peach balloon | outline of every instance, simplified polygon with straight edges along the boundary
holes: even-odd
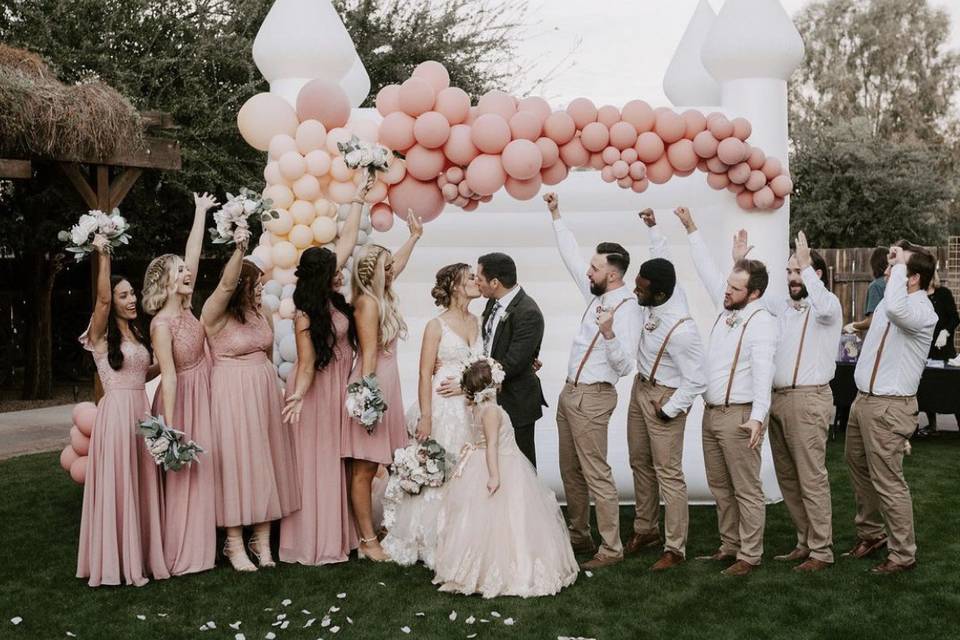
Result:
[[[612,172],[614,177],[618,179],[621,179],[628,176],[629,170],[629,166],[624,160],[618,160],[611,165]]]
[[[613,167],[610,165],[601,168],[601,178],[604,182],[611,183],[617,180],[617,179],[613,172]]]
[[[655,184],[663,184],[670,180],[674,174],[674,170],[669,161],[666,155],[662,155],[659,159],[652,163],[647,163],[646,170],[646,178],[651,182]]]
[[[314,235],[310,226],[302,224],[298,224],[293,227],[289,234],[289,241],[298,249],[304,249],[308,247],[313,243]],[[329,220],[325,218],[322,220]]]
[[[405,81],[400,85],[399,96],[399,105],[402,111],[411,116],[416,117],[428,111],[432,110],[435,102],[435,91],[431,84],[423,78],[411,77]]]
[[[529,179],[525,180],[518,180],[512,177],[508,177],[505,183],[505,189],[512,197],[518,200],[529,200],[535,197],[539,192],[542,185],[542,181],[539,172]]]
[[[97,406],[91,402],[87,401],[76,404],[72,410],[72,422],[82,434],[89,437],[93,431],[97,413]]]
[[[511,140],[511,130],[506,119],[495,113],[485,113],[478,117],[472,126],[472,132],[471,139],[474,145],[482,152],[486,154],[496,154],[501,152]]]
[[[447,87],[437,93],[434,109],[445,117],[450,125],[460,124],[466,121],[468,117],[471,105],[469,95],[464,91],[457,87]]]
[[[621,120],[620,112],[618,108],[612,105],[604,105],[598,109],[596,120],[608,128],[612,128],[615,124]]]
[[[477,104],[479,116],[490,114],[498,115],[508,122],[517,111],[517,105],[512,96],[502,91],[496,90],[491,90],[480,97]]]
[[[715,138],[721,141],[733,135],[734,128],[732,123],[724,116],[721,114],[716,117],[708,121],[708,128]]]
[[[353,198],[356,191],[356,185],[352,181],[340,181],[332,180],[326,189],[331,200],[338,204],[345,204],[350,202]]]
[[[301,200],[307,200],[311,201],[317,199],[321,194],[321,190],[319,182],[315,176],[307,174],[302,176],[293,183],[293,191],[296,197]]]
[[[80,456],[73,450],[72,446],[68,444],[61,452],[59,460],[60,462],[61,468],[69,473],[70,468],[73,462]]]
[[[465,182],[473,192],[482,195],[491,195],[501,188],[505,183],[507,175],[503,167],[500,156],[484,154],[474,159],[467,168]]]
[[[457,185],[462,182],[465,176],[464,171],[460,166],[454,166],[447,169],[444,175],[447,180],[451,183]]]
[[[325,217],[323,218],[317,218],[312,224],[310,228],[313,241],[319,244],[325,244],[334,240],[337,234],[337,222],[332,218]]]
[[[464,211],[469,212],[473,211],[477,209],[480,201],[475,200],[471,200],[464,205],[463,208]]]
[[[774,210],[778,209],[783,206],[784,202],[785,204],[785,199],[781,197],[775,197],[774,201],[770,209]]]
[[[793,188],[793,184],[791,179],[787,174],[782,174],[775,177],[770,183],[770,187],[774,196],[783,198],[791,194]]]
[[[71,446],[78,455],[79,456],[85,456],[89,454],[90,438],[79,431],[76,425],[73,425],[70,429],[70,436]]]
[[[379,135],[379,141],[388,148],[402,152],[410,148],[416,141],[414,131],[415,119],[404,112],[398,111],[388,114],[380,124]]]
[[[237,115],[237,126],[244,140],[251,146],[261,151],[267,151],[271,141],[276,135],[284,134],[292,137],[295,133],[299,122],[296,112],[284,99],[270,93],[261,93],[253,96],[244,103]]]
[[[706,160],[700,159],[697,164],[697,170],[702,171],[700,172],[708,173],[709,171]]]
[[[707,120],[703,113],[697,110],[690,109],[685,111],[681,115],[685,124],[685,130],[684,137],[688,139],[692,140],[700,133],[706,130],[707,124]]]
[[[679,115],[672,111],[667,109],[662,109],[656,115],[656,119],[654,127],[654,132],[667,144],[671,144],[683,138],[686,130],[686,125],[683,118]]]
[[[292,218],[295,225],[309,225],[317,215],[315,206],[313,202],[305,199],[295,201],[288,210]]]
[[[316,216],[321,217],[335,217],[337,213],[337,205],[329,200],[321,198],[313,202]]]
[[[294,201],[294,196],[290,188],[284,185],[271,185],[264,189],[262,194],[265,199],[271,200],[271,206],[276,208],[287,209]]]
[[[271,248],[271,256],[275,266],[284,269],[292,268],[296,262],[297,254],[295,245],[288,241],[281,241],[274,244]]]
[[[265,246],[257,246],[251,253],[260,260],[266,272],[272,271],[273,267],[272,253],[270,248]]]
[[[562,162],[556,162],[551,166],[542,170],[541,173],[541,177],[543,184],[552,186],[561,183],[567,176],[569,171],[566,165]]]
[[[271,279],[277,281],[280,285],[295,284],[296,280],[295,271],[295,267],[287,268],[283,268],[275,267],[271,274]],[[293,250],[296,255],[297,251],[295,248]],[[298,258],[295,254],[295,263]]]
[[[280,157],[289,152],[297,152],[297,147],[295,139],[289,135],[285,134],[279,134],[270,140],[268,151],[268,156],[270,160],[279,160]]]
[[[629,164],[636,162],[639,158],[636,148],[632,147],[625,149],[620,152],[620,158]]]
[[[452,204],[461,208],[465,208],[471,201],[470,199],[466,197],[461,195],[456,198],[452,203]]]
[[[390,230],[394,223],[394,216],[388,205],[381,203],[384,208],[371,210],[371,223],[374,229],[379,232],[386,232]]]
[[[746,189],[752,192],[755,192],[766,186],[766,178],[762,172],[758,170],[752,170],[750,176],[745,184]]]
[[[596,170],[600,170],[606,166],[607,164],[600,153],[591,153],[589,161],[589,166]]]
[[[750,177],[751,171],[748,165],[744,162],[730,168],[728,172],[728,176],[731,182],[738,185],[744,185]]]
[[[695,169],[690,169],[692,170],[680,171],[675,171],[674,174],[677,177],[686,177],[692,175]]]
[[[542,131],[542,123],[535,113],[527,111],[519,111],[509,119],[509,125],[513,139],[516,140],[523,139],[531,141],[535,141],[539,138]]]
[[[389,186],[399,182],[406,176],[406,168],[405,161],[395,157],[390,160],[387,171],[382,174],[381,178],[384,183]]]
[[[525,98],[519,101],[517,108],[519,112],[533,113],[541,124],[551,115],[552,110],[548,102],[543,98],[534,96]]]
[[[783,167],[781,162],[777,158],[771,157],[767,157],[762,168],[761,168],[768,180],[772,180],[783,172]]]
[[[305,156],[310,152],[315,150],[324,148],[326,137],[326,129],[321,122],[314,120],[307,120],[299,125],[296,132],[295,139],[298,151]]]
[[[408,210],[411,210],[425,222],[433,221],[443,210],[445,203],[440,190],[434,182],[424,182],[407,175],[402,181],[389,187],[388,192],[389,202],[394,212],[405,221]]]
[[[653,110],[648,103],[642,100],[634,100],[629,102],[623,107],[621,116],[622,120],[629,123],[634,126],[639,135],[653,130],[655,123],[656,117]]]
[[[667,150],[667,156],[670,163],[678,173],[683,172],[691,171],[696,168],[699,158],[694,151],[693,143],[690,139],[683,138],[670,145]]]
[[[573,119],[577,128],[583,130],[589,123],[596,122],[598,115],[598,110],[592,101],[587,98],[580,97],[573,100],[567,106],[566,111]]]
[[[364,203],[373,204],[382,201],[387,197],[387,184],[381,180],[377,180],[364,197]]]
[[[406,169],[408,174],[418,180],[425,181],[434,181],[444,168],[445,160],[443,153],[439,150],[433,149],[428,149],[420,145],[415,145],[406,153]]]
[[[413,71],[412,76],[426,80],[437,93],[450,86],[450,81],[449,74],[444,65],[437,61],[429,60],[420,63]]]
[[[738,206],[745,210],[751,210],[755,208],[754,199],[754,195],[752,192],[744,190],[738,194],[736,198]]]
[[[331,165],[330,174],[335,181],[345,182],[353,178],[354,171],[347,166],[343,156],[337,156],[332,159]]]
[[[535,142],[541,152],[542,162],[542,168],[547,168],[553,166],[559,159],[559,148],[555,142],[550,138],[546,137],[541,137]]]
[[[305,157],[307,173],[315,177],[325,176],[329,172],[331,165],[331,158],[329,154],[326,150],[315,150],[308,153]]]
[[[417,117],[414,126],[414,137],[419,144],[429,149],[435,149],[444,145],[448,138],[450,133],[450,125],[445,116],[436,111],[429,111]]]
[[[452,183],[448,183],[441,188],[441,192],[446,202],[451,202],[457,198],[460,194],[459,193],[458,185]]]
[[[346,125],[350,115],[350,104],[348,96],[337,83],[318,78],[309,81],[300,90],[296,99],[296,112],[300,122],[311,120],[316,120],[322,123],[328,130]]]
[[[307,167],[305,159],[296,151],[289,151],[281,156],[278,162],[279,166],[280,172],[284,179],[291,182],[295,181],[301,177],[306,173]]]
[[[589,161],[589,153],[582,144],[579,138],[575,138],[560,147],[560,157],[568,167],[580,167],[588,165]]]
[[[466,181],[462,181],[457,186],[458,194],[456,195],[469,198],[475,195],[475,194],[470,188]]]
[[[286,182],[281,173],[280,173],[278,161],[274,161],[270,160],[266,165],[263,172],[264,179],[267,185],[280,184],[285,184]]]
[[[648,179],[644,178],[644,179],[633,182],[631,186],[631,190],[637,193],[642,193],[648,189],[650,183]]]
[[[723,162],[728,165],[734,165],[744,161],[747,156],[747,150],[743,142],[733,137],[729,137],[720,141],[717,150],[717,157]]]
[[[776,198],[773,190],[769,187],[766,186],[752,194],[753,203],[756,208],[761,209],[772,209]]]
[[[729,169],[729,165],[723,163],[720,159],[716,157],[708,158],[706,162],[708,170],[714,173],[726,173]]]
[[[619,150],[615,147],[611,146],[607,146],[601,153],[601,157],[607,165],[611,165],[616,161],[621,159],[621,155]]]
[[[258,247],[265,247],[269,248],[272,244],[272,240],[273,234],[268,231],[263,232],[258,241]]]
[[[395,84],[391,84],[383,86],[375,98],[375,102],[377,110],[381,115],[385,117],[400,110],[399,97],[400,86]]]
[[[85,455],[86,456],[81,456],[74,460],[70,467],[69,472],[71,479],[78,484],[82,485],[85,484],[85,480],[88,466],[89,457]]]
[[[653,163],[663,156],[665,148],[663,140],[655,133],[649,131],[640,134],[635,146],[640,160],[647,164]]]
[[[351,118],[346,127],[359,139],[367,142],[374,143],[378,141],[379,131],[379,124],[368,117],[360,116]]]
[[[719,145],[719,141],[708,131],[702,131],[693,138],[693,147],[696,154],[701,158],[708,159],[716,155]]]
[[[503,151],[501,160],[504,169],[509,176],[519,181],[526,181],[538,176],[542,166],[542,156],[538,147],[535,143],[525,139],[511,141]]]
[[[269,220],[263,224],[264,228],[272,234],[280,236],[287,235],[294,224],[294,219],[287,209],[275,209],[277,217]]]
[[[750,152],[746,160],[753,170],[762,170],[763,167],[766,161],[766,154],[758,147],[750,147]]]
[[[737,117],[730,122],[733,126],[733,131],[732,135],[744,142],[752,134],[752,126],[749,121],[742,117]]]
[[[591,152],[597,153],[603,150],[607,146],[610,141],[610,132],[606,126],[598,122],[590,122],[583,127],[581,134],[580,141],[584,148]]]
[[[576,133],[577,126],[572,117],[567,112],[557,111],[548,116],[544,123],[544,134],[555,142],[558,146],[562,146],[572,140]]]
[[[292,319],[296,313],[296,308],[292,298],[287,298],[280,301],[280,304],[278,310],[278,315],[284,319]]]
[[[633,181],[629,176],[625,176],[625,177],[617,179],[617,184],[621,189],[627,189],[632,187]]]
[[[443,148],[443,152],[450,161],[458,165],[465,166],[469,164],[480,152],[472,141],[472,130],[471,126],[463,124],[459,124],[452,127],[447,141]]]
[[[338,144],[341,143],[345,143],[351,139],[353,135],[351,131],[343,127],[339,127],[329,130],[328,132],[326,144],[326,150],[333,156],[340,155]]]
[[[725,173],[710,173],[707,177],[707,182],[710,187],[716,190],[721,190],[725,188],[730,184],[730,180]]]
[[[643,163],[637,160],[629,164],[629,170],[628,168],[629,176],[634,180],[643,180],[646,176],[646,167]]]
[[[610,127],[609,136],[610,145],[621,151],[631,147],[636,143],[638,136],[636,129],[631,123],[620,121],[615,123]]]

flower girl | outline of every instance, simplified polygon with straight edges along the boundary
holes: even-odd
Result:
[[[536,597],[555,594],[576,580],[578,571],[565,523],[554,494],[539,479],[534,468],[517,447],[509,418],[496,402],[497,387],[503,381],[504,371],[493,359],[483,357],[468,364],[462,373],[461,386],[471,407],[473,433],[469,444],[465,446],[452,478],[447,482],[439,516],[434,582],[443,591],[470,594],[478,593],[487,598],[502,596]]]

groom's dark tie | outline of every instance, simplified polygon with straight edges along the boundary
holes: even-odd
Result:
[[[491,345],[492,347],[494,323],[498,312],[501,307],[499,300],[497,300],[491,308],[491,310],[485,325],[484,338],[484,354],[490,356]]]

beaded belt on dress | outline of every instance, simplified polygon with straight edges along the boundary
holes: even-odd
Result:
[[[247,366],[258,365],[269,361],[265,352],[255,352],[253,353],[236,356],[214,356],[214,364],[221,366]]]

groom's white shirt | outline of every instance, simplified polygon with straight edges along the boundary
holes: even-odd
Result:
[[[491,349],[495,338],[498,327],[506,314],[506,309],[512,301],[521,290],[521,286],[517,284],[498,300],[500,306],[497,311],[493,319],[493,323],[490,331],[484,342],[484,350],[489,355]]]

